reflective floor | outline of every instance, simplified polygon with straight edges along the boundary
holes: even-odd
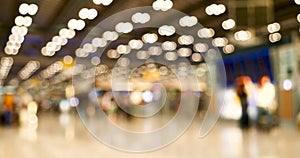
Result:
[[[155,158],[159,157],[168,158],[192,158],[196,157],[215,158],[267,158],[280,158],[284,157],[295,158],[300,158],[300,132],[292,125],[288,123],[283,123],[280,127],[273,130],[269,133],[259,131],[253,128],[246,130],[241,130],[235,122],[220,121],[206,137],[202,139],[197,138],[200,123],[199,118],[195,120],[193,124],[187,132],[174,143],[160,150],[153,152],[139,154],[135,154],[117,151],[102,144],[95,139],[89,134],[75,114],[69,117],[50,114],[39,116],[39,126],[36,133],[32,130],[15,127],[0,127],[0,158],[52,158],[56,157],[67,158],[93,158],[106,157],[111,158],[120,157],[125,158],[138,157]]]

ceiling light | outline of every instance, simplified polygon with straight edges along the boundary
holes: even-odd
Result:
[[[38,10],[38,6],[35,4],[29,4],[31,5],[24,3],[22,3],[19,7],[19,13],[23,15],[29,14],[30,15],[34,15],[36,14]]]
[[[142,36],[142,40],[146,43],[151,43],[151,44],[156,42],[158,40],[158,36],[154,33],[146,33],[148,34],[145,34]]]
[[[78,14],[80,18],[84,20],[85,19],[87,19],[92,20],[96,18],[98,14],[97,10],[93,8],[92,9],[82,8],[79,12]]]
[[[92,20],[96,18],[98,14],[97,10],[93,8],[91,9],[89,9],[89,13],[87,19]]]
[[[41,50],[42,55],[47,56],[48,53],[46,47],[43,47]]]
[[[241,30],[235,33],[234,34],[235,39],[238,41],[246,41],[250,39],[251,37],[252,36],[250,31]]]
[[[143,60],[148,59],[150,56],[149,52],[145,51],[141,50],[143,51],[138,51],[136,55],[137,58]]]
[[[40,67],[40,62],[36,61],[29,61],[26,65],[27,68],[32,71]]]
[[[121,22],[119,23],[115,26],[115,30],[120,33],[128,33],[132,31],[133,29],[133,25],[131,23],[127,22],[123,23],[125,22]]]
[[[233,45],[231,44],[229,44],[223,47],[223,51],[225,54],[229,54],[234,52],[235,49]]]
[[[193,53],[192,56],[192,61],[197,62],[201,62],[203,60],[201,54],[199,53]]]
[[[212,28],[203,28],[198,31],[198,36],[201,38],[210,38],[214,36],[215,32]]]
[[[90,54],[89,53],[80,48],[76,49],[75,53],[76,57],[86,57]]]
[[[180,26],[185,27],[191,27],[197,24],[198,20],[195,16],[185,16],[183,17],[179,20],[179,22]]]
[[[267,27],[268,32],[271,33],[278,32],[280,29],[280,24],[276,22],[276,23],[269,24]]]
[[[222,26],[224,30],[228,30],[234,28],[236,24],[234,20],[233,19],[230,19],[226,20],[222,22]]]
[[[183,35],[178,38],[178,43],[181,45],[189,45],[193,43],[194,41],[194,40],[193,36],[189,35]]]
[[[81,30],[85,27],[85,22],[84,21],[80,19],[81,20],[72,19],[70,20],[69,21],[67,25],[69,29],[76,30],[80,31]]]
[[[36,14],[38,10],[38,6],[35,4],[30,4],[28,7],[28,14],[31,15],[35,15]]]
[[[173,35],[176,31],[176,30],[174,26],[164,25],[160,27],[159,26],[158,33],[162,36],[169,36]]]
[[[76,29],[77,27],[77,20],[75,19],[70,19],[67,25],[69,29]]]
[[[23,26],[21,27],[19,27],[19,33],[20,35],[25,36],[28,32],[28,28]],[[16,25],[16,27],[17,27],[17,26]]]
[[[119,59],[117,63],[119,63],[117,64],[123,67],[126,67],[130,65],[130,61],[131,62],[129,58],[123,57]]]
[[[73,63],[73,58],[69,55],[68,55],[63,58],[63,62],[68,65]]]
[[[105,47],[107,43],[106,39],[102,38],[94,38],[92,41],[92,45],[95,47]]]
[[[5,46],[4,51],[7,55],[16,55],[18,50],[11,48],[6,47]]]
[[[119,36],[119,34],[117,32],[113,31],[105,31],[103,34],[103,38],[104,38],[108,41],[115,41]]]
[[[167,52],[165,55],[165,59],[169,61],[173,61],[177,60],[178,56],[176,52]]]
[[[2,57],[1,60],[1,66],[6,66],[4,67],[12,66],[14,62],[14,61],[12,57]]]
[[[134,23],[139,23],[144,24],[150,21],[150,15],[147,13],[141,13],[140,12],[133,14],[133,15],[131,19]]]
[[[22,16],[17,16],[15,19],[15,24],[18,26],[22,26],[24,23],[24,17]]]
[[[18,43],[22,43],[24,40],[24,36],[12,34],[9,36],[9,41]]]
[[[96,66],[100,64],[101,61],[99,57],[95,56],[93,58],[92,56],[91,63],[91,64]]]
[[[63,46],[67,44],[68,40],[65,38],[60,38],[62,39],[61,46]]]
[[[29,5],[25,3],[22,3],[19,7],[19,13],[23,15],[27,14],[28,12]]]
[[[119,45],[117,48],[117,52],[120,54],[129,54],[131,50],[131,48],[127,45]]]
[[[173,4],[174,3],[170,0],[156,0],[152,5],[153,9],[159,11],[157,10],[166,11],[172,8]]]
[[[165,42],[163,42],[162,45],[163,50],[170,51],[172,51],[176,49],[177,48],[177,44],[175,42],[167,41]]]
[[[83,30],[85,26],[85,22],[82,20],[77,20],[76,30],[81,31],[79,30]]]
[[[62,43],[62,37],[59,36],[55,36],[51,39],[53,40],[51,41],[57,45],[61,45]]]
[[[103,4],[104,6],[108,6],[109,5],[114,1],[112,0],[93,0],[93,3],[97,5]]]
[[[94,49],[92,44],[88,43],[87,43],[83,45],[83,49],[84,51],[89,53],[93,51],[93,49]]]
[[[270,34],[269,37],[269,41],[272,43],[274,43],[280,40],[281,40],[281,34],[279,33],[272,33],[274,34]]]
[[[81,19],[83,19],[83,20],[88,18],[89,16],[89,9],[85,8],[82,8],[79,12],[78,14]]]
[[[46,45],[46,49],[49,51],[55,51],[56,50],[56,46],[58,46],[53,42],[48,42]]]
[[[16,50],[13,48],[7,47],[7,46],[4,48],[4,52],[8,55],[13,55]]]
[[[13,26],[11,30],[11,33],[15,35],[19,35],[24,36],[28,33],[28,28],[23,26],[19,27],[21,26]]]
[[[29,27],[32,23],[32,18],[28,16],[24,16],[26,17],[23,17],[23,25],[27,27]]]
[[[76,33],[74,30],[70,29],[68,29],[67,36],[66,38],[69,39],[71,39],[75,37]]]
[[[180,48],[178,51],[178,55],[181,57],[188,57],[192,54],[192,50],[189,48]]]
[[[199,43],[195,44],[193,48],[195,50],[193,51],[200,52],[206,52],[208,49],[208,45],[205,43]]]
[[[37,61],[30,61],[24,66],[23,70],[22,68],[18,74],[22,80],[28,79],[34,72],[40,68],[40,63]]]
[[[53,56],[55,52],[53,51],[47,50],[46,46],[45,48],[44,46],[41,51],[42,55],[47,56]]]
[[[129,43],[128,43],[132,50],[133,49],[137,49],[137,50],[142,48],[143,46],[143,42],[140,40],[133,40],[135,39],[131,40],[130,39]]]
[[[209,15],[218,15],[222,14],[226,11],[226,7],[222,4],[216,5],[218,4],[214,4],[207,6],[205,10],[206,14]]]
[[[223,37],[218,37],[212,40],[212,42],[213,46],[218,47],[225,47],[223,46],[227,45],[228,41],[227,38]]]
[[[6,47],[13,49],[20,49],[21,45],[21,43],[11,42],[13,41],[9,41],[6,43]]]
[[[163,52],[161,48],[161,47],[156,46],[152,46],[148,48],[148,53],[149,51],[150,55],[154,55],[158,56],[159,55]]]
[[[59,35],[59,36],[63,38],[67,38],[68,36],[69,31],[68,30],[67,28],[62,28],[61,30],[60,28]]]
[[[107,52],[107,56],[112,59],[116,59],[120,57],[120,54],[116,51],[118,50],[114,50],[112,49]]]

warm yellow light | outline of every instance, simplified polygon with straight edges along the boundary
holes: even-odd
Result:
[[[133,91],[130,96],[130,100],[133,104],[137,105],[141,104],[142,100],[142,92],[137,91]]]
[[[75,96],[75,89],[73,85],[68,85],[65,90],[65,94],[67,98],[71,98]]]

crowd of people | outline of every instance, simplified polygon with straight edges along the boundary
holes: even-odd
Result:
[[[249,128],[253,124],[257,125],[259,128],[268,130],[276,124],[274,117],[276,116],[276,108],[277,110],[275,99],[275,89],[274,85],[270,81],[270,77],[266,76],[261,77],[256,87],[252,82],[250,77],[246,76],[242,76],[237,78],[236,83],[236,92],[240,102],[241,108],[242,113],[239,122],[241,128]],[[249,115],[249,111],[250,107],[255,107],[256,115],[255,119],[252,123]]]

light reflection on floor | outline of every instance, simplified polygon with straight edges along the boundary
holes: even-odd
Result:
[[[70,116],[62,115],[43,115],[39,117],[39,125],[37,133],[37,139],[25,139],[21,128],[12,127],[0,128],[0,158],[52,158],[56,157],[69,158],[81,158],[83,157],[92,158],[106,157],[110,158],[119,157],[125,158],[138,157],[154,158],[153,157],[173,158],[186,157],[225,158],[277,158],[286,157],[293,158],[300,157],[300,134],[293,126],[287,125],[274,130],[270,133],[266,133],[251,129],[246,131],[241,130],[234,122],[224,122],[220,121],[209,135],[201,139],[197,138],[200,126],[199,119],[195,121],[188,131],[174,143],[158,151],[140,154],[134,154],[117,151],[107,147],[95,140],[87,131],[75,114]]]

